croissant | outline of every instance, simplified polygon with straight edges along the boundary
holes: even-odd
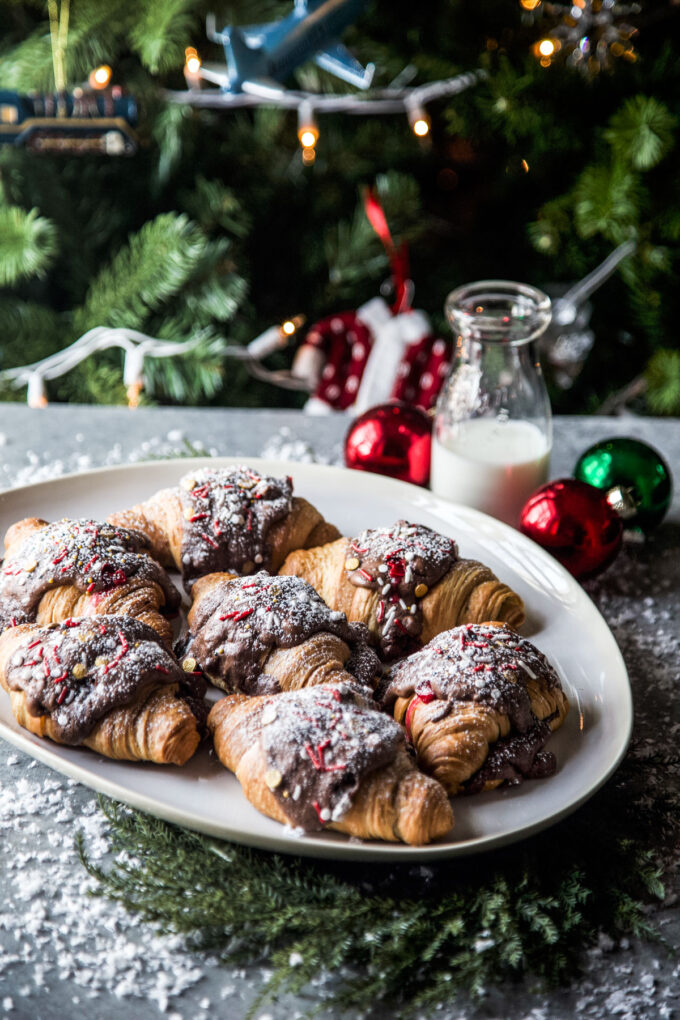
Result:
[[[35,734],[62,744],[86,746],[109,758],[182,765],[193,755],[200,741],[199,725],[205,722],[204,682],[199,675],[186,675],[152,628],[128,616],[100,616],[42,626],[26,624],[8,628],[0,636],[0,685],[9,693],[12,710],[20,725]]]
[[[215,572],[248,574],[259,567],[275,573],[289,552],[297,548],[319,545],[337,538],[339,534],[307,500],[292,496],[293,487],[291,477],[279,479],[260,475],[246,466],[230,469],[206,468],[183,477],[177,487],[160,491],[143,503],[108,517],[111,523],[139,530],[148,537],[154,556],[165,566],[175,565],[189,586],[196,577]]]
[[[6,555],[0,574],[0,628],[27,622],[48,623],[86,616],[107,614],[132,616],[150,625],[168,644],[173,636],[172,626],[165,614],[176,613],[180,603],[180,595],[163,568],[147,554],[147,539],[140,533],[91,520],[63,520],[50,524],[41,519],[29,518],[12,525],[5,536]]]
[[[197,661],[212,682],[227,691],[254,694],[272,693],[350,678],[347,671],[373,688],[382,670],[379,659],[369,644],[369,632],[363,624],[348,623],[343,613],[330,610],[312,587],[301,578],[275,576],[261,571],[246,578],[224,573],[211,574],[197,580],[192,589],[193,604],[188,616],[191,638],[186,652]]]
[[[517,627],[524,621],[524,607],[520,596],[498,580],[489,568],[478,562],[459,558],[455,542],[425,526],[399,521],[392,527],[366,530],[355,539],[342,538],[320,547],[292,552],[283,564],[279,573],[296,575],[309,581],[331,608],[344,612],[349,620],[364,622],[377,639],[381,655],[388,660],[399,657],[427,642],[441,631],[461,623],[498,619]]]
[[[553,753],[542,749],[551,732],[563,725],[569,706],[557,673],[537,647],[505,625],[496,623],[460,626],[440,634],[421,650],[391,667],[379,695],[383,705],[392,708],[396,720],[405,724],[407,739],[413,744],[421,769],[438,779],[450,794],[493,789],[504,782],[514,786],[525,778],[540,778],[554,773],[556,765]]]
[[[208,721],[219,760],[236,775],[249,801],[261,812],[278,821],[312,831],[327,827],[364,839],[400,840],[413,845],[422,845],[449,832],[454,822],[450,804],[440,784],[416,770],[407,753],[402,728],[375,707],[369,696],[353,683],[340,682],[269,696],[248,697],[239,693],[222,698],[211,710]]]

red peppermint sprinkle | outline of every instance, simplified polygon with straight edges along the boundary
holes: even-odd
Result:
[[[383,600],[380,600],[376,617],[378,623],[380,623],[384,616],[385,604]]]
[[[198,520],[204,519],[210,517],[209,513],[205,512],[200,512],[202,513],[197,513],[193,515],[189,518],[189,522],[194,522]]]
[[[169,670],[163,666],[159,664],[156,664],[154,668],[155,668],[155,670],[167,675],[169,675]]]
[[[324,825],[327,819],[322,818],[321,813],[322,809],[317,801],[313,801],[312,806],[316,812],[318,817],[321,824]]]
[[[344,770],[347,766],[344,764],[326,764],[324,756],[325,750],[332,743],[328,738],[326,741],[316,746],[316,756],[312,747],[309,743],[305,745],[305,749],[311,760],[315,769],[321,772],[328,772]]]
[[[66,697],[69,691],[69,687],[63,687],[59,696],[57,700],[57,704],[61,704]]]
[[[407,634],[408,632],[407,630],[401,621],[397,618],[395,618],[394,623],[394,624],[402,633]]]
[[[341,702],[341,695],[339,691],[334,688],[330,691],[333,697],[337,702]]]
[[[237,613],[234,617],[234,622],[239,622],[244,619],[250,616],[254,612],[254,608],[249,608]]]
[[[219,548],[218,544],[211,537],[207,535],[202,533],[199,537],[208,544],[215,549]]]
[[[64,621],[64,627],[71,628],[80,626],[80,621],[76,621],[71,618]]]
[[[30,650],[37,646],[41,644],[41,639],[37,639],[27,646],[27,650]]]
[[[121,630],[118,631],[118,636],[121,642],[121,650],[113,660],[104,666],[104,673],[107,673],[120,662],[129,649],[129,645],[125,636]]]
[[[83,569],[84,572],[87,572],[93,564],[99,560],[99,555],[95,554],[88,563]]]
[[[68,555],[68,549],[65,545],[54,560],[52,562],[54,566],[59,563]]]
[[[371,574],[364,569],[363,568],[359,568],[358,572],[363,578],[369,582],[373,582],[374,579]]]

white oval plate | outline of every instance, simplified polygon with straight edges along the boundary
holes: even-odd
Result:
[[[525,600],[528,620],[522,629],[556,665],[572,706],[564,727],[549,741],[558,761],[557,773],[551,778],[454,801],[455,825],[450,836],[426,847],[412,848],[399,844],[351,841],[345,835],[328,832],[300,836],[260,814],[245,800],[238,783],[205,747],[183,768],[109,761],[86,749],[62,747],[29,734],[15,723],[5,692],[0,693],[0,735],[29,754],[91,788],[171,822],[243,844],[307,856],[357,859],[426,860],[468,854],[516,841],[559,820],[591,796],[613,772],[626,751],[632,727],[632,699],[625,665],[607,624],[577,582],[545,551],[515,530],[479,512],[444,501],[423,489],[377,475],[315,465],[248,459],[248,463],[265,474],[292,474],[296,491],[317,506],[346,534],[355,534],[366,527],[389,525],[401,517],[428,525],[457,539],[462,555],[485,562]],[[89,472],[0,493],[0,536],[15,521],[30,515],[53,520],[67,515],[99,518],[143,500],[159,488],[175,484],[182,474],[208,464],[219,467],[243,462],[243,457],[156,462]]]

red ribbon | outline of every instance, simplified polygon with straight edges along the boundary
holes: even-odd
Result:
[[[394,242],[389,228],[384,210],[373,188],[366,188],[364,195],[364,209],[370,224],[382,242],[389,260],[395,294],[395,300],[392,310],[395,315],[410,310],[410,301],[411,291],[408,252],[408,248],[404,242],[398,249]]]

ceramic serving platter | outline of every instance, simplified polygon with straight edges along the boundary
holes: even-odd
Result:
[[[426,490],[376,475],[316,465],[273,462],[251,458],[247,462],[262,473],[293,475],[296,493],[310,500],[347,535],[365,528],[388,525],[401,518],[430,526],[455,538],[462,556],[481,560],[524,598],[528,619],[521,631],[549,657],[559,672],[572,707],[564,727],[549,741],[558,761],[557,773],[549,779],[524,782],[521,786],[454,800],[455,826],[448,836],[425,848],[350,839],[332,831],[301,836],[260,814],[246,800],[237,781],[204,746],[184,768],[109,761],[86,749],[63,747],[29,734],[15,723],[6,694],[0,690],[0,736],[34,757],[87,786],[164,819],[238,843],[305,856],[358,859],[427,860],[471,854],[515,841],[558,821],[591,796],[613,772],[625,753],[632,727],[632,699],[625,665],[607,624],[577,582],[546,552],[515,530],[479,512],[439,499]],[[146,498],[157,489],[175,484],[181,475],[205,465],[228,466],[243,461],[225,458],[157,462],[94,471],[0,493],[0,535],[15,521],[30,515],[52,520],[67,516],[102,517]]]

